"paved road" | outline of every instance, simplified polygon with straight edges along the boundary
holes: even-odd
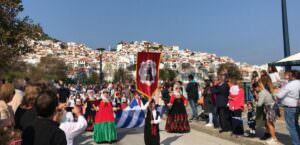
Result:
[[[186,134],[172,134],[166,133],[163,129],[160,133],[161,137],[161,144],[164,145],[236,145],[236,144],[229,141],[218,138],[195,130],[191,130],[191,132]],[[135,129],[118,129],[118,136],[119,140],[118,142],[113,144],[114,145],[144,145],[143,134],[143,128],[139,128]],[[95,145],[97,144],[93,142],[92,137],[92,133],[85,133],[75,140],[75,144],[73,145]],[[161,125],[161,129],[165,128],[164,127],[164,121]]]

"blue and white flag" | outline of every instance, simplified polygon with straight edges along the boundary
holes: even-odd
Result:
[[[116,124],[117,128],[136,128],[143,127],[145,123],[145,110],[139,109],[140,110],[133,109],[135,110],[129,109],[128,110],[124,110],[116,112]]]
[[[146,110],[143,110],[139,105],[135,98],[129,105],[126,109],[118,111],[115,114],[115,118],[116,127],[119,128],[136,128],[143,127],[145,123],[145,118]],[[156,108],[161,115],[164,111],[164,107],[161,106]]]

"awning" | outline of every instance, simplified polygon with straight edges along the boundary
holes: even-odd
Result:
[[[300,52],[298,53],[297,53],[288,57],[284,58],[283,59],[269,64],[269,65],[278,66],[300,66]]]

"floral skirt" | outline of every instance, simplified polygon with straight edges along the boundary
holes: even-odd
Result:
[[[276,114],[275,110],[273,109],[273,105],[265,105],[264,108],[264,112],[266,116],[265,120],[266,118],[266,121],[272,122],[275,122],[277,117]]]
[[[188,118],[187,114],[169,114],[166,122],[166,128],[165,128],[167,132],[172,133],[186,133],[190,131],[190,127],[189,125]]]
[[[113,142],[117,140],[117,134],[116,129],[115,122],[103,122],[99,123],[96,123],[94,126],[94,131],[93,138],[96,143],[109,142]]]

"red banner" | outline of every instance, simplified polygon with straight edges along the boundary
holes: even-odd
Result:
[[[161,53],[145,52],[139,52],[137,56],[136,78],[136,86],[138,91],[143,95],[149,97],[153,96],[152,95],[158,87],[159,85],[159,67],[161,55]]]

